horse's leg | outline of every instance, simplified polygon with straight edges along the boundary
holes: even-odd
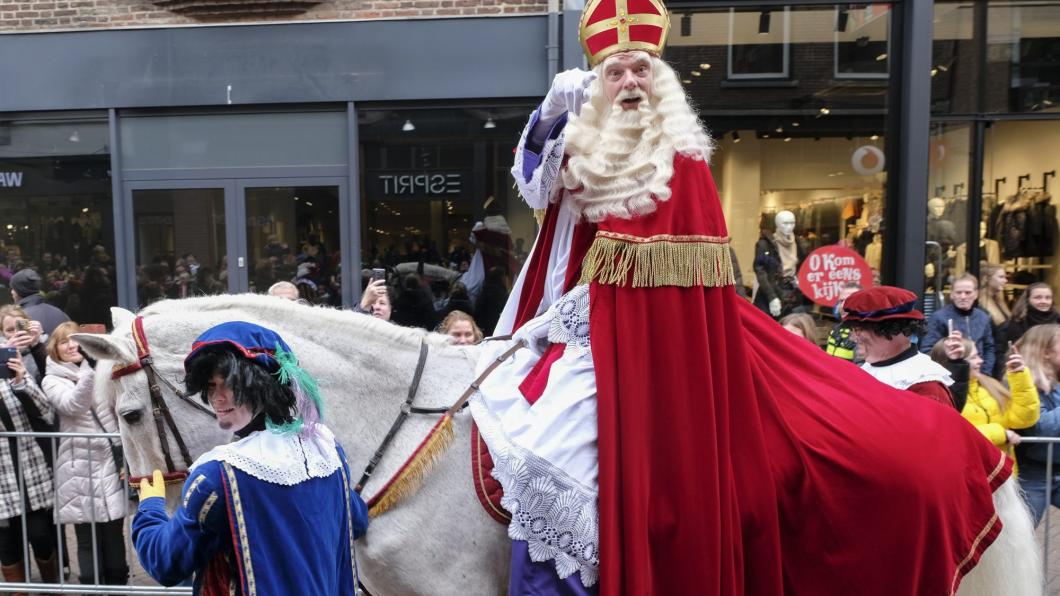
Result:
[[[1041,596],[1043,588],[1041,554],[1035,536],[1035,532],[1030,513],[1020,495],[1017,481],[1011,477],[994,494],[995,506],[1003,525],[1002,533],[984,553],[977,566],[964,578],[958,591],[958,596]]]

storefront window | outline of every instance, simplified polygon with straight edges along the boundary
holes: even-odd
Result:
[[[0,300],[7,304],[12,300],[6,285],[13,272],[25,267],[35,268],[42,278],[41,293],[46,301],[62,309],[76,322],[111,325],[110,307],[116,305],[113,216],[107,122],[105,118],[78,118],[69,120],[31,119],[0,121],[0,282],[4,287]]]
[[[789,10],[748,10],[731,8],[729,14],[729,38],[728,75],[730,79],[748,79],[787,78],[789,70]]]
[[[1057,260],[1060,255],[1060,237],[1057,232],[1057,202],[1055,198],[1057,165],[1055,157],[1060,146],[1060,121],[1037,122],[1012,121],[995,123],[987,129],[984,164],[984,188],[997,189],[997,196],[984,197],[983,214],[983,259],[990,264],[1000,263],[1008,274],[1008,284],[1005,289],[1008,300],[1015,300],[1027,286],[1036,282],[1046,282],[1055,291],[1060,288]]]
[[[377,110],[359,113],[362,146],[363,280],[366,284],[372,268],[385,268],[394,291],[394,321],[432,329],[451,308],[469,309],[485,332],[491,332],[511,285],[535,238],[536,224],[533,214],[513,190],[510,172],[512,151],[533,106],[437,110]]]
[[[877,272],[881,267],[883,240],[887,106],[890,4],[849,5],[701,9],[687,15],[686,35],[672,36],[664,57],[678,71],[688,93],[718,145],[710,166],[718,186],[745,292],[764,310],[769,309],[764,284],[784,285],[783,313],[821,310],[788,280],[774,280],[759,266],[760,249],[773,240],[779,213],[794,214],[800,255],[827,245],[842,245],[857,251]],[[783,69],[770,67],[774,79],[742,80],[718,66],[724,59],[764,46],[774,54],[767,64],[780,64],[780,56],[786,56]],[[723,36],[731,21],[733,36]]]
[[[968,255],[968,186],[971,124],[963,123],[940,123],[933,125],[930,143],[929,166],[929,198],[927,202],[927,218],[925,274],[925,307],[930,310],[942,303],[939,299],[947,294],[952,281],[969,270]],[[984,257],[988,251],[981,247],[980,257]]]
[[[1006,1],[989,3],[986,39],[988,88],[995,87],[994,92],[988,91],[985,112],[1060,112],[1060,3],[1055,0],[1040,2]]]

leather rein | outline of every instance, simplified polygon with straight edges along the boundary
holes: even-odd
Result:
[[[143,369],[147,377],[153,415],[167,469],[163,476],[167,482],[177,482],[185,479],[193,462],[185,442],[163,397],[159,382],[160,381],[182,400],[214,419],[217,415],[208,408],[187,395],[164,377],[155,369],[148,342],[143,327],[143,317],[137,316],[132,324],[133,337],[137,351],[137,360],[133,363],[114,367],[110,377],[115,380]],[[178,471],[175,465],[167,436],[167,426],[171,433],[185,465],[185,470]],[[136,478],[130,478],[130,483],[135,483]]]

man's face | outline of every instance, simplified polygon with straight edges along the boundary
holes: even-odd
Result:
[[[206,388],[207,397],[210,404],[217,416],[217,421],[220,428],[226,431],[234,431],[244,428],[253,420],[255,414],[244,404],[236,404],[233,391],[225,383],[221,375],[214,373]]]
[[[954,283],[951,294],[951,300],[957,308],[964,310],[971,309],[978,296],[978,292],[974,284],[968,280],[962,280]]]
[[[603,84],[608,101],[612,103],[619,102],[623,110],[636,110],[642,102],[647,102],[652,98],[653,75],[651,59],[647,53],[638,51],[620,53],[609,57],[605,61],[603,67]]]
[[[866,329],[855,328],[850,335],[857,344],[859,354],[870,364],[885,360],[899,354],[911,345],[910,337],[899,335],[889,339],[870,330]]]

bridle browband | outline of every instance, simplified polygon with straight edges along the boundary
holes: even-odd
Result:
[[[183,438],[162,395],[159,380],[182,400],[215,419],[217,417],[210,409],[194,400],[158,373],[153,364],[149,346],[143,327],[143,318],[139,315],[133,320],[132,333],[137,351],[136,361],[127,365],[115,366],[110,377],[115,380],[143,369],[147,377],[153,415],[167,469],[163,476],[167,481],[177,481],[186,478],[193,461]],[[168,425],[185,465],[185,471],[177,471],[170,448],[166,430]]]

